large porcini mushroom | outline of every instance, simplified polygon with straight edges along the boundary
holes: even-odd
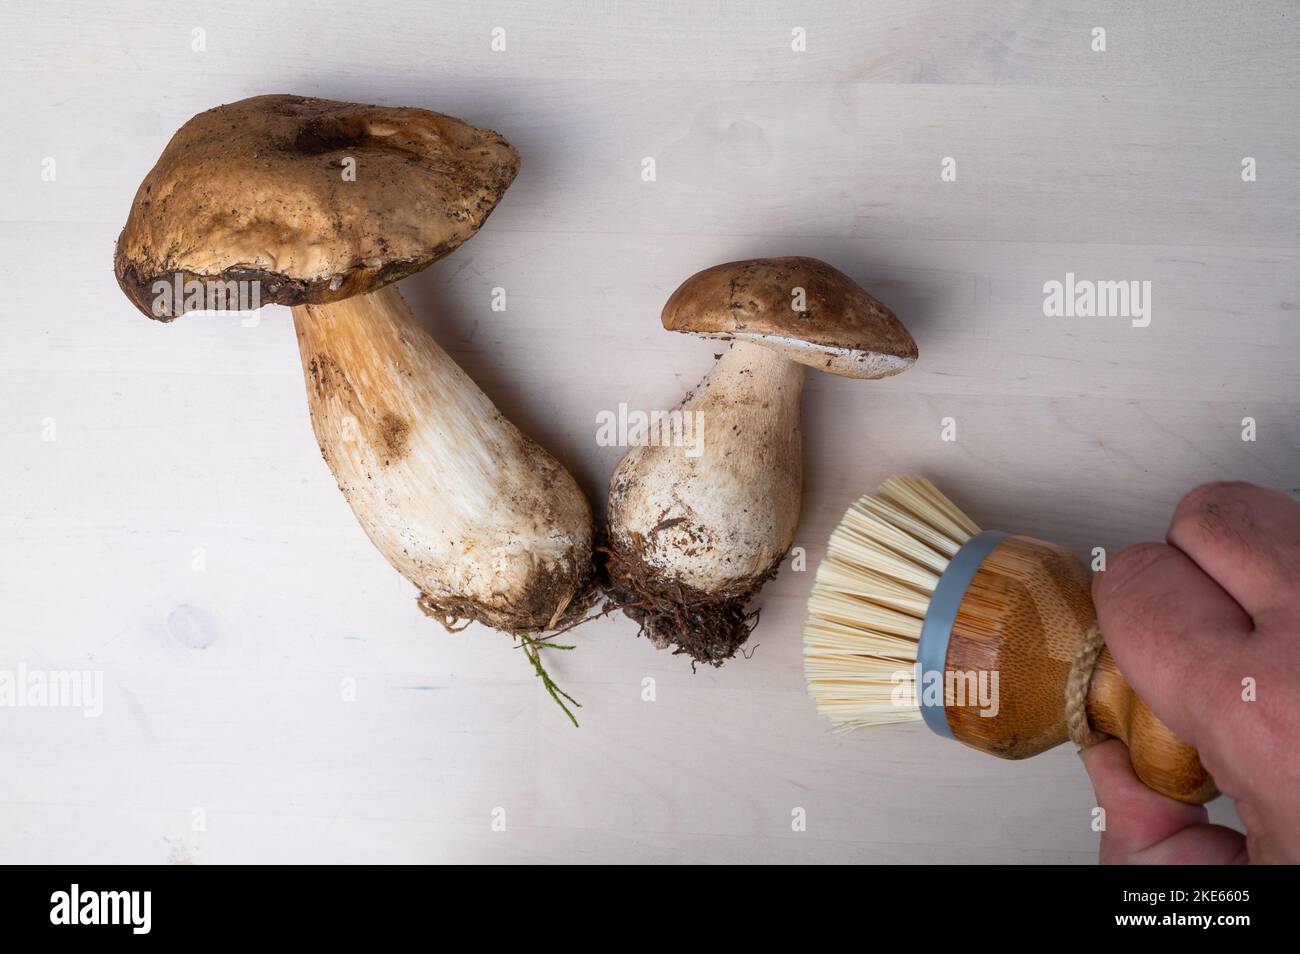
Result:
[[[450,253],[479,229],[518,172],[518,155],[499,134],[434,112],[271,94],[221,106],[193,118],[176,133],[140,187],[116,248],[115,269],[122,290],[147,316],[168,322],[184,310],[229,308],[229,295],[250,285],[259,302],[292,305],[313,427],[324,458],[367,535],[387,560],[419,589],[421,607],[447,624],[474,619],[516,635],[538,632],[576,617],[590,602],[592,519],[589,504],[571,476],[551,455],[519,431],[420,326],[392,283]]]
[[[662,312],[664,328],[732,342],[702,383],[677,409],[703,426],[703,444],[665,441],[633,448],[619,465],[610,483],[608,515],[608,570],[613,597],[659,648],[673,646],[700,662],[721,665],[747,640],[755,618],[745,608],[763,584],[775,574],[793,542],[799,519],[802,476],[800,410],[805,365],[845,377],[878,378],[900,373],[916,362],[918,351],[912,337],[891,311],[835,268],[814,258],[792,257],[729,262],[693,275],[672,294]]]

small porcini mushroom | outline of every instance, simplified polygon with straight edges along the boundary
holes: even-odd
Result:
[[[903,372],[917,361],[917,344],[892,312],[839,271],[812,258],[790,257],[733,262],[707,269],[686,280],[670,297],[661,314],[664,328],[732,342],[702,383],[677,409],[703,427],[703,443],[680,447],[664,441],[631,449],[611,479],[608,512],[608,571],[612,595],[656,645],[716,666],[732,656],[748,637],[755,619],[745,608],[764,583],[774,575],[793,542],[799,519],[802,476],[800,410],[805,365],[845,377],[880,378]]]
[[[272,94],[219,107],[192,118],[177,132],[139,189],[116,250],[115,271],[125,293],[147,316],[168,321],[188,308],[222,310],[235,286],[251,282],[259,300],[292,306],[312,423],[322,454],[365,532],[388,561],[420,590],[420,607],[446,625],[473,619],[518,636],[555,627],[589,606],[593,525],[590,507],[573,478],[551,455],[519,431],[420,326],[392,283],[451,253],[480,228],[518,172],[518,154],[500,134],[422,109],[381,107]],[[169,287],[195,288],[178,302]],[[524,643],[537,666],[535,641]]]

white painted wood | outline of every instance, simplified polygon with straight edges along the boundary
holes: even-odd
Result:
[[[680,280],[712,263],[763,254],[815,254],[843,269],[896,310],[919,340],[921,363],[900,377],[865,383],[810,374],[805,402],[805,501],[798,541],[812,570],[848,501],[892,471],[925,471],[982,523],[1056,539],[1081,552],[1158,537],[1179,494],[1204,479],[1236,476],[1296,491],[1299,442],[1297,30],[1291,5],[978,3],[518,4],[347,3],[63,4],[11,0],[0,9],[0,162],[0,665],[103,670],[106,711],[97,720],[63,709],[0,709],[0,861],[287,861],[1092,861],[1089,782],[1065,748],[1021,764],[998,762],[911,728],[832,738],[803,690],[798,641],[811,574],[786,570],[766,589],[754,656],[706,673],[650,648],[625,619],[604,619],[573,634],[578,650],[552,658],[556,675],[585,705],[573,731],[505,638],[478,628],[449,637],[417,611],[411,589],[365,541],[313,443],[288,311],[272,307],[257,328],[201,318],[160,327],[135,314],[112,280],[110,254],[136,185],[178,124],[208,106],[269,90],[428,106],[496,127],[521,149],[524,171],[484,230],[452,258],[401,284],[415,311],[503,410],[568,465],[599,507],[622,448],[595,446],[598,411],[674,406],[712,364],[713,345],[660,330],[657,311]],[[1043,317],[1043,284],[1066,276],[1152,282],[1152,323]],[[1090,52],[1090,29],[1106,26],[1108,52]],[[790,52],[792,27],[807,29],[808,52]],[[507,28],[507,52],[489,50],[493,26]],[[957,419],[958,441],[940,441],[942,418]],[[940,181],[942,157],[957,159],[957,181]],[[1241,181],[1242,157],[1256,158],[1258,181]],[[488,309],[496,286],[509,294],[505,314]],[[1241,441],[1242,418],[1257,420],[1258,441]],[[641,181],[643,157],[656,158],[657,182]],[[207,52],[190,50],[192,28],[205,29]],[[43,158],[56,159],[57,181],[41,181]],[[795,808],[807,810],[807,832],[790,830]],[[356,702],[341,702],[343,679],[356,680]]]

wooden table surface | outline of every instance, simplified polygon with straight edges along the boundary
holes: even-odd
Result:
[[[1068,745],[1022,764],[997,761],[913,727],[833,737],[805,693],[799,651],[804,602],[829,532],[852,499],[894,471],[926,472],[983,524],[1055,539],[1082,553],[1160,537],[1179,495],[1209,478],[1243,478],[1296,492],[1300,179],[1300,14],[1292,3],[969,1],[674,3],[344,2],[62,3],[10,0],[1,6],[0,278],[0,669],[102,670],[105,708],[97,719],[68,708],[0,708],[0,861],[132,862],[611,861],[1091,862],[1092,788]],[[482,232],[457,253],[400,286],[440,342],[506,412],[569,467],[598,507],[623,448],[596,445],[599,411],[672,407],[712,364],[713,345],[661,330],[657,312],[677,283],[701,267],[746,256],[803,254],[827,259],[891,306],[916,336],[922,359],[905,375],[871,383],[810,374],[805,403],[804,573],[787,568],[764,591],[752,656],[706,672],[650,647],[626,618],[599,620],[574,634],[577,650],[551,658],[556,678],[584,704],[576,731],[545,695],[509,638],[478,627],[448,636],[417,610],[413,591],[366,541],[314,446],[288,310],[271,306],[255,328],[209,318],[161,325],[144,320],[116,288],[110,256],[136,187],[176,127],[207,107],[269,91],[432,108],[498,129],[520,149],[523,171]],[[1082,279],[1151,282],[1151,320],[1045,317],[1044,283]],[[495,287],[507,289],[507,311],[490,309]]]

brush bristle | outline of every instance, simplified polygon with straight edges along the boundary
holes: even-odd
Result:
[[[827,555],[820,565],[808,606],[809,615],[804,634],[805,675],[818,711],[830,718],[838,730],[920,720],[920,709],[914,704],[900,704],[896,688],[911,682],[922,624],[935,585],[955,552],[980,529],[929,481],[922,477],[890,477],[874,495],[864,496],[852,506],[830,538]]]

